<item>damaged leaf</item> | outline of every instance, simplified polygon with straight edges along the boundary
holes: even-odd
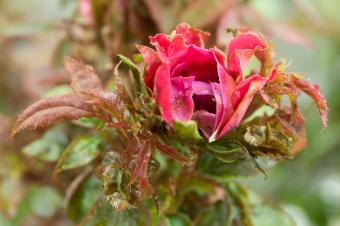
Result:
[[[76,95],[70,94],[65,95],[43,99],[33,104],[24,110],[22,114],[18,118],[12,130],[12,136],[18,132],[26,128],[31,129],[35,129],[39,127],[44,127],[48,126],[61,119],[70,120],[78,119],[82,117],[90,117],[94,115],[93,110],[91,106],[85,102],[83,98]]]
[[[328,107],[325,98],[318,85],[313,85],[306,81],[295,77],[293,77],[293,81],[295,85],[305,93],[312,98],[319,111],[321,117],[323,129],[327,127],[328,111]]]
[[[101,146],[103,142],[102,138],[98,136],[83,135],[74,140],[67,148],[63,153],[60,158],[57,164],[56,168],[56,172],[59,173],[60,171],[72,169],[77,168],[83,166],[87,164],[93,160],[100,154],[101,150]]]
[[[98,90],[103,90],[103,86],[101,81],[100,81],[99,77],[96,73],[93,68],[87,65],[80,61],[78,61],[70,57],[66,57],[65,60],[64,65],[65,63],[65,69],[70,76],[71,80],[71,87],[75,93],[80,94],[84,92]]]

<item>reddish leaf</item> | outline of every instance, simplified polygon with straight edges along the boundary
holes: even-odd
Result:
[[[97,106],[101,109],[109,113],[110,117],[114,117],[119,120],[123,119],[124,113],[125,108],[126,110],[126,106],[118,95],[112,92],[100,91],[91,91],[83,93],[87,96],[87,103],[89,103]],[[105,115],[102,116],[105,118]]]
[[[123,167],[130,172],[132,177],[132,181],[136,183],[138,188],[143,194],[144,197],[148,196],[154,192],[154,190],[148,179],[147,171],[152,152],[152,145],[150,139],[136,138],[129,142],[129,144],[123,154]]]
[[[66,95],[44,99],[37,102],[26,108],[22,114],[18,118],[12,130],[12,135],[13,135],[22,130],[27,128],[31,129],[35,129],[39,127],[45,127],[53,123],[58,120],[63,119],[72,120],[77,119],[83,117],[90,117],[94,116],[93,109],[90,104],[84,102],[84,99],[76,95],[70,94],[71,95]]]
[[[321,117],[323,128],[327,128],[328,112],[328,108],[327,103],[322,92],[321,91],[319,86],[317,85],[313,85],[310,83],[306,81],[293,76],[292,79],[293,83],[300,89],[314,100],[314,102],[318,109],[321,116]]]
[[[178,162],[183,165],[190,165],[190,164],[184,155],[176,150],[176,149],[170,146],[156,142],[156,146],[158,150],[159,150],[167,157]]]
[[[65,58],[65,69],[68,73],[70,75],[71,81],[71,86],[75,93],[80,94],[87,91],[96,90],[103,90],[103,86],[98,76],[92,67],[86,65],[82,62],[76,60],[70,57],[66,57],[68,58]]]

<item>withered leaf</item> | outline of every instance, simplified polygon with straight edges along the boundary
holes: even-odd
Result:
[[[156,146],[159,151],[163,154],[170,159],[174,160],[178,162],[182,165],[187,166],[191,164],[189,160],[181,153],[176,149],[168,145],[160,143],[161,142],[156,142]]]
[[[263,154],[269,157],[285,157],[290,156],[291,152],[292,142],[291,138],[286,135],[280,131],[274,128],[271,128],[269,124],[266,126],[257,126],[255,125],[248,127],[246,132],[244,136],[245,141],[250,145],[250,151],[259,155]]]
[[[151,157],[152,151],[152,147],[150,139],[135,138],[130,142],[125,151],[123,155],[123,167],[131,173],[133,183],[136,182],[138,189],[142,192],[144,197],[151,195],[155,191],[149,181],[147,173],[147,167],[149,163]]]
[[[296,77],[292,77],[293,83],[301,90],[313,99],[314,102],[319,111],[321,117],[323,128],[327,128],[328,112],[328,107],[325,98],[318,85],[313,85],[307,81],[300,79]]]
[[[75,93],[80,94],[84,92],[90,91],[93,90],[103,90],[103,85],[99,77],[91,66],[86,65],[82,62],[74,59],[70,57],[66,57],[65,60],[65,69],[70,76],[71,82],[71,86]]]
[[[93,110],[90,104],[84,102],[83,98],[73,94],[68,94],[61,96],[53,97],[41,100],[33,104],[24,110],[22,114],[18,118],[12,130],[12,136],[18,132],[22,130],[27,128],[31,129],[35,129],[39,127],[45,127],[50,125],[56,121],[62,119],[71,120],[78,119],[82,117],[90,117],[94,116]]]

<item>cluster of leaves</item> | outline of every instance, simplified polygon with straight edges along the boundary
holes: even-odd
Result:
[[[105,87],[91,68],[78,61],[67,58],[65,68],[70,76],[54,71],[48,74],[48,82],[55,84],[65,80],[71,80],[72,93],[68,86],[58,86],[46,95],[53,97],[39,101],[26,110],[19,118],[13,130],[13,134],[25,128],[33,129],[48,126],[61,119],[71,120],[77,126],[84,127],[80,132],[75,128],[64,128],[64,124],[50,129],[39,139],[22,149],[25,154],[47,162],[57,161],[55,172],[56,176],[65,176],[60,174],[64,170],[77,174],[66,191],[65,204],[70,219],[83,225],[151,225],[185,225],[293,225],[290,219],[261,200],[255,200],[238,184],[230,180],[236,177],[255,174],[265,169],[265,165],[259,165],[260,158],[292,158],[305,144],[302,118],[297,106],[296,98],[300,89],[312,96],[325,118],[325,104],[317,88],[303,82],[298,75],[288,75],[282,72],[254,101],[254,109],[259,109],[257,103],[268,105],[276,113],[269,116],[253,118],[253,111],[249,112],[250,118],[237,130],[215,143],[207,143],[200,135],[194,122],[174,124],[174,128],[169,128],[161,122],[157,107],[144,85],[137,67],[121,55],[119,59],[121,69],[111,80],[111,61],[118,51],[131,56],[133,52],[131,43],[143,43],[148,35],[160,31],[169,31],[178,21],[186,21],[198,27],[220,23],[217,33],[226,29],[236,17],[239,24],[251,16],[250,22],[257,21],[272,33],[280,31],[280,37],[297,37],[288,32],[281,33],[283,27],[269,26],[269,21],[259,20],[253,9],[242,1],[213,1],[209,0],[189,1],[185,0],[167,1],[137,0],[125,1],[91,0],[95,22],[89,24],[73,20],[63,22],[59,28],[67,32],[56,49],[53,64],[59,66],[66,53],[94,64],[103,81],[110,80]],[[32,211],[39,216],[48,216],[62,204],[56,191],[47,192],[49,198],[38,196],[42,192],[46,192],[43,187],[41,191],[34,188],[30,199],[22,202],[23,207],[19,206],[18,215],[28,206],[33,206]],[[281,97],[288,94],[292,109],[281,106]],[[102,67],[102,62],[108,62],[110,71]],[[45,201],[53,203],[51,211]],[[297,42],[307,43],[298,36]],[[55,97],[55,93],[68,93]],[[132,74],[127,73],[128,66]],[[30,92],[36,89],[29,87]]]
[[[210,143],[201,136],[194,121],[185,123],[175,122],[172,128],[162,122],[159,112],[151,93],[145,85],[139,67],[126,57],[119,55],[111,85],[105,89],[101,81],[93,68],[69,57],[65,59],[65,69],[70,77],[72,92],[40,100],[26,109],[18,118],[12,131],[12,135],[24,129],[32,129],[49,126],[59,120],[72,120],[75,124],[89,129],[88,134],[84,134],[72,141],[64,151],[60,150],[68,142],[50,135],[55,133],[49,131],[39,140],[32,143],[23,150],[27,153],[47,161],[57,161],[55,172],[56,176],[63,171],[83,167],[82,171],[71,184],[66,195],[67,210],[71,219],[84,225],[146,225],[150,222],[155,225],[272,225],[270,218],[263,222],[267,214],[273,216],[273,222],[283,221],[281,225],[293,225],[290,219],[270,207],[266,207],[261,200],[250,197],[242,186],[232,180],[235,177],[255,174],[264,170],[258,161],[259,157],[276,159],[291,158],[305,145],[303,118],[298,109],[296,98],[301,90],[312,97],[318,107],[325,126],[327,117],[327,106],[319,89],[302,80],[295,74],[286,74],[281,64],[276,67],[276,77],[254,99],[247,118],[241,126],[218,141]],[[265,105],[269,106],[275,113],[271,115],[253,116]],[[292,107],[283,106],[281,101],[283,95],[288,95]]]

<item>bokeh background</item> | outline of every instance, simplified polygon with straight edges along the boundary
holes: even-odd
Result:
[[[267,197],[268,201],[279,205],[292,216],[299,226],[340,226],[340,118],[340,1],[336,0],[178,0],[95,0],[96,13],[89,15],[78,0],[0,0],[0,226],[19,225],[67,225],[72,225],[63,212],[65,184],[52,179],[55,155],[69,142],[62,132],[56,138],[56,145],[53,153],[36,159],[24,147],[35,139],[41,136],[42,131],[24,133],[14,139],[9,136],[9,132],[15,118],[23,109],[35,100],[66,90],[67,79],[62,69],[63,56],[68,55],[80,58],[96,67],[102,74],[109,73],[112,68],[111,62],[116,52],[131,56],[135,53],[134,44],[147,42],[148,35],[158,32],[168,32],[179,22],[188,22],[193,26],[208,30],[212,33],[210,41],[222,48],[231,36],[226,33],[227,28],[248,27],[262,32],[272,40],[278,59],[286,59],[290,64],[289,70],[302,73],[314,83],[318,83],[324,92],[330,108],[328,128],[322,131],[317,112],[308,98],[302,97],[300,103],[306,119],[306,128],[309,141],[306,149],[293,160],[281,162],[268,171],[266,179],[263,175],[240,180],[259,193]]]

